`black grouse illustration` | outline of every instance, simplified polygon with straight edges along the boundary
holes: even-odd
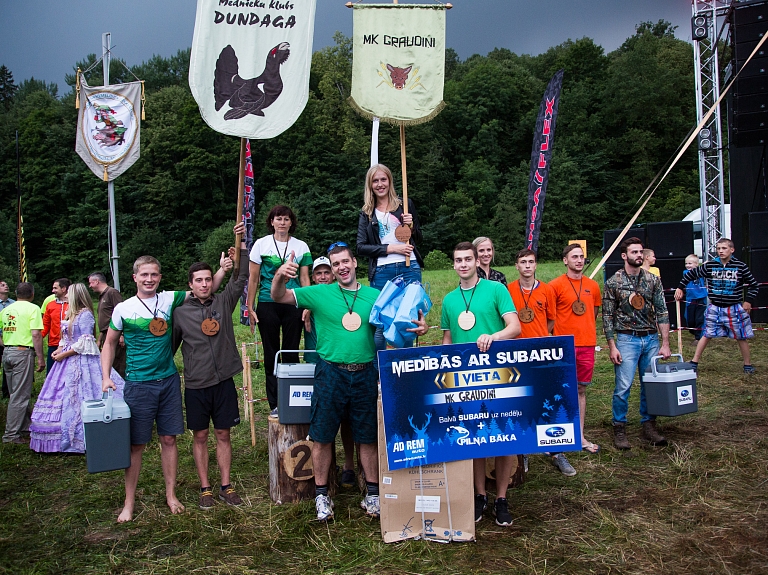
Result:
[[[258,77],[251,79],[243,79],[238,72],[238,59],[231,45],[226,46],[221,52],[216,63],[214,82],[215,110],[219,111],[228,100],[231,109],[226,112],[224,116],[226,120],[241,118],[249,114],[264,116],[263,110],[272,104],[280,95],[283,89],[283,84],[280,74],[280,66],[288,59],[290,52],[290,45],[286,42],[282,42],[270,50],[267,56],[264,70]]]

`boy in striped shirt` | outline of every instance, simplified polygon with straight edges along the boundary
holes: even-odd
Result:
[[[755,369],[751,364],[748,340],[754,337],[749,313],[758,293],[758,285],[747,265],[733,256],[735,250],[733,241],[727,238],[721,238],[716,245],[718,257],[700,266],[686,271],[675,293],[675,299],[679,301],[684,298],[684,291],[687,284],[700,278],[705,278],[710,302],[706,309],[704,335],[700,340],[691,363],[697,366],[703,352],[711,338],[720,337],[729,337],[737,341],[743,358],[745,374],[755,374]],[[744,295],[745,286],[747,291],[745,299]]]

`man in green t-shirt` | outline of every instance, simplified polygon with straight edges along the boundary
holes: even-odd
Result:
[[[477,249],[471,242],[461,242],[455,247],[453,255],[454,267],[460,279],[459,287],[445,296],[442,306],[441,328],[443,332],[442,344],[476,342],[481,352],[487,352],[494,341],[512,339],[518,336],[521,330],[515,307],[505,285],[498,282],[480,279],[477,272]],[[497,525],[511,526],[512,518],[508,510],[506,493],[515,456],[500,456],[496,458],[496,499],[494,510]],[[485,459],[474,459],[473,466],[475,492],[475,522],[480,521],[487,506]]]
[[[358,284],[355,274],[357,263],[348,245],[341,243],[331,245],[328,256],[337,283],[317,285],[286,290],[286,283],[297,276],[299,267],[292,254],[275,275],[271,291],[273,301],[311,310],[315,323],[319,360],[316,367],[309,435],[313,441],[312,456],[316,487],[316,508],[318,520],[325,521],[333,519],[333,505],[328,494],[328,476],[332,459],[333,443],[343,416],[348,415],[354,441],[360,444],[360,460],[366,477],[367,495],[360,504],[369,516],[378,517],[380,512],[378,488],[377,419],[378,373],[372,365],[375,353],[374,328],[368,321],[372,307],[379,294],[378,290]],[[421,313],[415,327],[410,330],[422,336],[428,329]]]
[[[0,312],[0,326],[5,347],[3,355],[3,369],[6,374],[10,393],[5,432],[3,436],[3,443],[28,443],[28,436],[21,436],[28,433],[30,423],[29,402],[34,381],[33,364],[35,356],[37,357],[37,372],[41,372],[46,368],[42,348],[42,336],[43,322],[40,308],[32,303],[34,296],[34,288],[31,283],[21,282],[16,287],[17,301]]]

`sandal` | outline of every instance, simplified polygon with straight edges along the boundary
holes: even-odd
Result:
[[[599,445],[591,442],[587,445],[582,447],[582,450],[594,455],[599,453],[601,449]]]

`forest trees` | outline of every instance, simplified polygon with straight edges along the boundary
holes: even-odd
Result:
[[[446,107],[432,122],[407,129],[408,188],[422,222],[424,237],[420,250],[425,254],[436,249],[449,253],[454,243],[483,235],[495,238],[498,263],[508,263],[522,246],[533,129],[541,95],[554,71],[566,69],[540,244],[541,258],[554,259],[569,238],[586,238],[594,254],[601,244],[602,231],[619,225],[658,170],[666,163],[695,122],[692,46],[675,38],[669,23],[643,24],[617,51],[607,54],[589,38],[566,42],[538,56],[518,55],[502,48],[461,61],[451,49],[447,53],[445,95]],[[209,237],[214,230],[230,227],[235,214],[239,140],[213,132],[202,120],[187,83],[189,49],[168,58],[156,56],[132,70],[146,80],[147,98],[140,160],[116,181],[121,284],[130,294],[130,264],[136,256],[151,252],[162,261],[165,288],[183,288],[189,263],[213,256],[227,246],[213,246]],[[15,131],[19,132],[23,202],[29,270],[34,281],[47,287],[60,275],[81,282],[91,270],[108,270],[106,185],[92,174],[74,152],[77,113],[72,89],[59,99],[56,87],[30,78],[16,85],[10,71],[0,66],[0,271],[13,283],[16,178]],[[319,255],[332,241],[354,242],[370,145],[370,123],[354,113],[346,101],[350,92],[352,55],[350,39],[337,34],[336,45],[313,54],[308,106],[294,126],[276,139],[252,142],[259,227],[274,202],[289,203],[299,217],[298,235]],[[690,152],[662,186],[644,214],[644,221],[679,220],[697,204],[698,188],[695,153]],[[399,132],[395,127],[381,126],[379,160],[391,167],[400,188]],[[110,74],[114,81],[133,79],[115,59]],[[85,67],[96,60],[92,54],[79,63]],[[99,67],[89,82],[98,85]],[[216,233],[223,243],[229,235]]]

